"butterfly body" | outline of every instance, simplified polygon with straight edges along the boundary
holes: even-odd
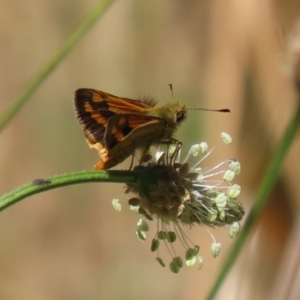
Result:
[[[155,102],[147,99],[143,101],[120,97],[115,96],[111,94],[92,89],[78,89],[75,93],[74,105],[77,117],[83,128],[84,133],[89,146],[98,150],[101,160],[93,167],[96,169],[108,169],[118,164],[134,153],[138,149],[148,149],[152,144],[169,143],[174,142],[172,135],[179,125],[184,119],[186,115],[186,108],[178,103],[170,103],[163,106],[155,106]]]

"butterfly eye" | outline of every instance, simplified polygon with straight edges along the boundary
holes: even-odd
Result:
[[[177,111],[176,114],[176,119],[177,123],[182,121],[182,119],[183,121],[186,115],[186,112],[183,110],[179,110],[181,111]]]

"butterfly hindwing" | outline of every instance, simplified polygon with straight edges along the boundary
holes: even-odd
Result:
[[[155,120],[159,120],[160,119],[152,116],[133,114],[123,114],[121,115],[117,115],[109,119],[108,122],[107,127],[104,138],[105,147],[106,147],[108,151],[115,147],[117,144],[130,135],[132,131],[137,130],[139,127],[144,126]]]
[[[164,124],[163,120],[153,118],[152,120],[140,126],[135,128],[123,139],[119,142],[114,145],[111,149],[102,149],[98,152],[102,160],[93,167],[96,169],[108,169],[114,166],[122,161],[129,156],[134,154],[136,149],[143,149],[147,150],[164,132]]]

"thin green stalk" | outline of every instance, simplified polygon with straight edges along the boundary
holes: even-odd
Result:
[[[300,104],[296,110],[295,114],[288,125],[269,166],[264,179],[253,206],[242,229],[240,234],[237,238],[220,273],[207,299],[210,300],[214,299],[219,289],[237,258],[255,222],[265,206],[268,200],[268,198],[278,178],[285,158],[292,144],[300,123]]]
[[[108,8],[115,0],[104,0],[97,6],[93,10],[83,21],[74,32],[70,35],[62,46],[49,60],[31,81],[25,89],[19,94],[8,108],[3,114],[0,118],[0,132],[17,113],[35,91],[56,67],[66,56],[80,40],[95,23],[105,12]]]
[[[32,182],[19,187],[0,197],[0,211],[1,211],[23,199],[35,194],[36,194],[52,189],[69,185],[81,183],[95,182],[128,183],[135,183],[137,179],[137,175],[135,171],[120,171],[116,170],[104,171],[95,171],[82,171],[69,173],[58,175],[45,179],[37,179]]]

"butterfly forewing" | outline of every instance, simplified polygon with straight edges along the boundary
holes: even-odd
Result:
[[[151,108],[151,102],[148,103],[143,101],[133,100],[126,98],[121,98],[104,92],[91,89],[78,89],[75,94],[74,104],[77,117],[83,128],[87,137],[88,141],[95,140],[93,141],[100,143],[103,147],[107,147],[104,143],[104,137],[109,120],[113,117],[122,114],[145,114],[145,110]],[[130,131],[130,127],[126,129],[124,124],[122,125],[123,131]],[[116,122],[111,122],[116,126]]]

